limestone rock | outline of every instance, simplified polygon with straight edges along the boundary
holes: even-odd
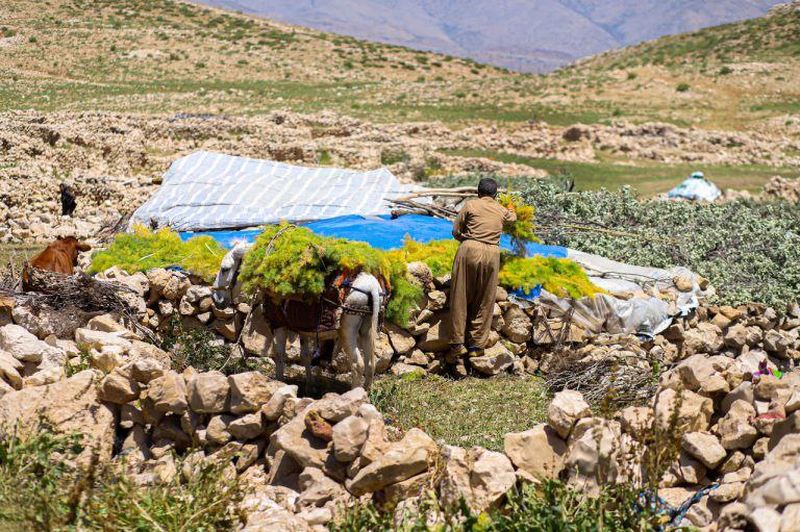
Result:
[[[737,400],[731,406],[728,412],[724,417],[720,419],[717,425],[717,432],[720,437],[721,446],[727,450],[738,449],[746,449],[752,446],[759,435],[757,430],[751,425],[750,420],[755,414],[755,410],[748,402],[741,400]]]
[[[139,388],[138,384],[130,375],[130,371],[122,371],[118,369],[113,372],[108,374],[102,381],[100,387],[100,400],[122,405],[139,398]]]
[[[237,413],[258,412],[262,406],[268,402],[276,390],[284,386],[282,382],[270,380],[267,376],[260,372],[256,371],[253,371],[229,376],[228,380],[230,387],[230,412]]]
[[[682,448],[688,453],[702,462],[708,468],[713,470],[722,463],[727,456],[725,448],[721,445],[719,441],[713,434],[701,432],[690,432],[683,435],[681,442]]]
[[[530,319],[524,311],[519,307],[514,305],[509,307],[503,316],[504,325],[502,328],[502,334],[512,342],[517,343],[525,343],[531,338],[532,330],[532,324]]]
[[[472,368],[483,375],[490,376],[494,376],[509,369],[513,364],[515,359],[509,350],[499,341],[496,345],[484,351],[484,355],[470,358],[469,363]]]
[[[220,372],[215,371],[204,373],[200,373],[196,375],[188,381],[188,397],[191,408],[194,412],[201,413],[221,413],[226,411],[230,389],[230,385],[226,376]]]
[[[45,352],[49,351],[58,350],[39,339],[24,328],[18,325],[12,324],[8,324],[0,327],[0,349],[1,349],[16,359],[25,362],[40,363]]]
[[[168,371],[163,376],[153,379],[149,384],[145,396],[148,401],[158,413],[165,414],[171,413],[179,415],[184,413],[188,409],[187,391],[185,382],[183,376],[174,371]]]
[[[527,431],[516,433],[509,433],[504,436],[504,451],[516,467],[522,471],[531,479],[556,478],[563,469],[564,457],[567,451],[567,445],[552,428],[545,424],[540,424]]]
[[[444,465],[440,487],[441,500],[446,505],[455,509],[462,498],[473,512],[479,513],[497,506],[508,492],[516,483],[516,476],[510,460],[503,454],[476,447],[469,450],[452,446],[445,446],[442,450]]]
[[[680,396],[674,389],[669,388],[662,390],[655,398],[655,412],[656,422],[664,429],[669,428],[674,410],[680,405],[677,415],[677,428],[686,431],[703,431],[709,429],[713,408],[713,403],[711,399],[697,394],[689,390],[683,390]]]
[[[549,426],[555,430],[562,439],[566,439],[575,423],[580,419],[591,415],[591,411],[589,406],[583,398],[582,393],[571,390],[565,390],[555,394],[548,407],[547,417]]]
[[[438,450],[434,441],[421,430],[414,428],[409,431],[401,441],[394,443],[382,456],[359,471],[353,479],[346,484],[348,491],[357,496],[377,491],[387,486],[410,478],[428,469]]]
[[[618,472],[617,458],[620,446],[619,441],[621,430],[619,422],[595,418],[584,418],[577,423],[570,437],[568,450],[564,464],[570,484],[592,495],[596,495],[603,484],[615,482]]]
[[[332,435],[334,454],[337,460],[341,462],[350,462],[356,459],[360,452],[367,438],[368,422],[360,417],[352,415],[337,423],[333,428]]]
[[[79,464],[89,465],[91,455],[95,453],[101,464],[110,460],[115,438],[114,413],[109,407],[99,402],[97,390],[100,375],[92,370],[85,370],[71,377],[46,386],[32,387],[9,393],[0,398],[0,429],[4,432],[16,430],[22,436],[33,434],[47,427],[59,434],[69,435],[75,433],[81,434],[84,448],[78,458]]]
[[[260,412],[247,414],[230,422],[227,428],[228,432],[237,440],[250,440],[258,437],[262,435],[264,431],[263,419]]]

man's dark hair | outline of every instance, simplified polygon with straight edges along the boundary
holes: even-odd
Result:
[[[477,189],[478,197],[496,197],[498,187],[497,183],[494,179],[490,178],[482,178],[479,183]]]

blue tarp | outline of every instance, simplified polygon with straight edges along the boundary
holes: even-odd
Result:
[[[366,242],[376,248],[387,250],[401,248],[407,234],[419,242],[426,242],[451,238],[452,223],[446,220],[423,215],[409,214],[393,219],[389,216],[364,217],[357,215],[348,215],[306,223],[304,226],[321,235]],[[187,240],[193,236],[210,235],[227,248],[232,248],[235,241],[245,240],[251,243],[261,232],[260,228],[234,231],[180,232],[182,240]],[[526,247],[528,256],[538,255],[561,258],[567,258],[567,249],[563,247],[542,245],[532,243]],[[500,243],[502,248],[512,250],[511,239],[504,235]]]

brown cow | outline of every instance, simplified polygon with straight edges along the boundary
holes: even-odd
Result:
[[[60,238],[48,245],[47,248],[37,255],[30,264],[31,268],[50,271],[67,275],[72,275],[77,264],[77,260],[79,252],[89,251],[92,246],[81,242],[76,237]],[[23,271],[22,282],[23,290],[28,290],[29,279],[26,271]]]

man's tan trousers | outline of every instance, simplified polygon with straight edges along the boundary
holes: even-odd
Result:
[[[454,261],[450,297],[450,344],[463,344],[469,347],[485,348],[489,337],[497,288],[500,265],[500,250],[498,246],[487,244],[472,240],[465,240],[460,245]]]

